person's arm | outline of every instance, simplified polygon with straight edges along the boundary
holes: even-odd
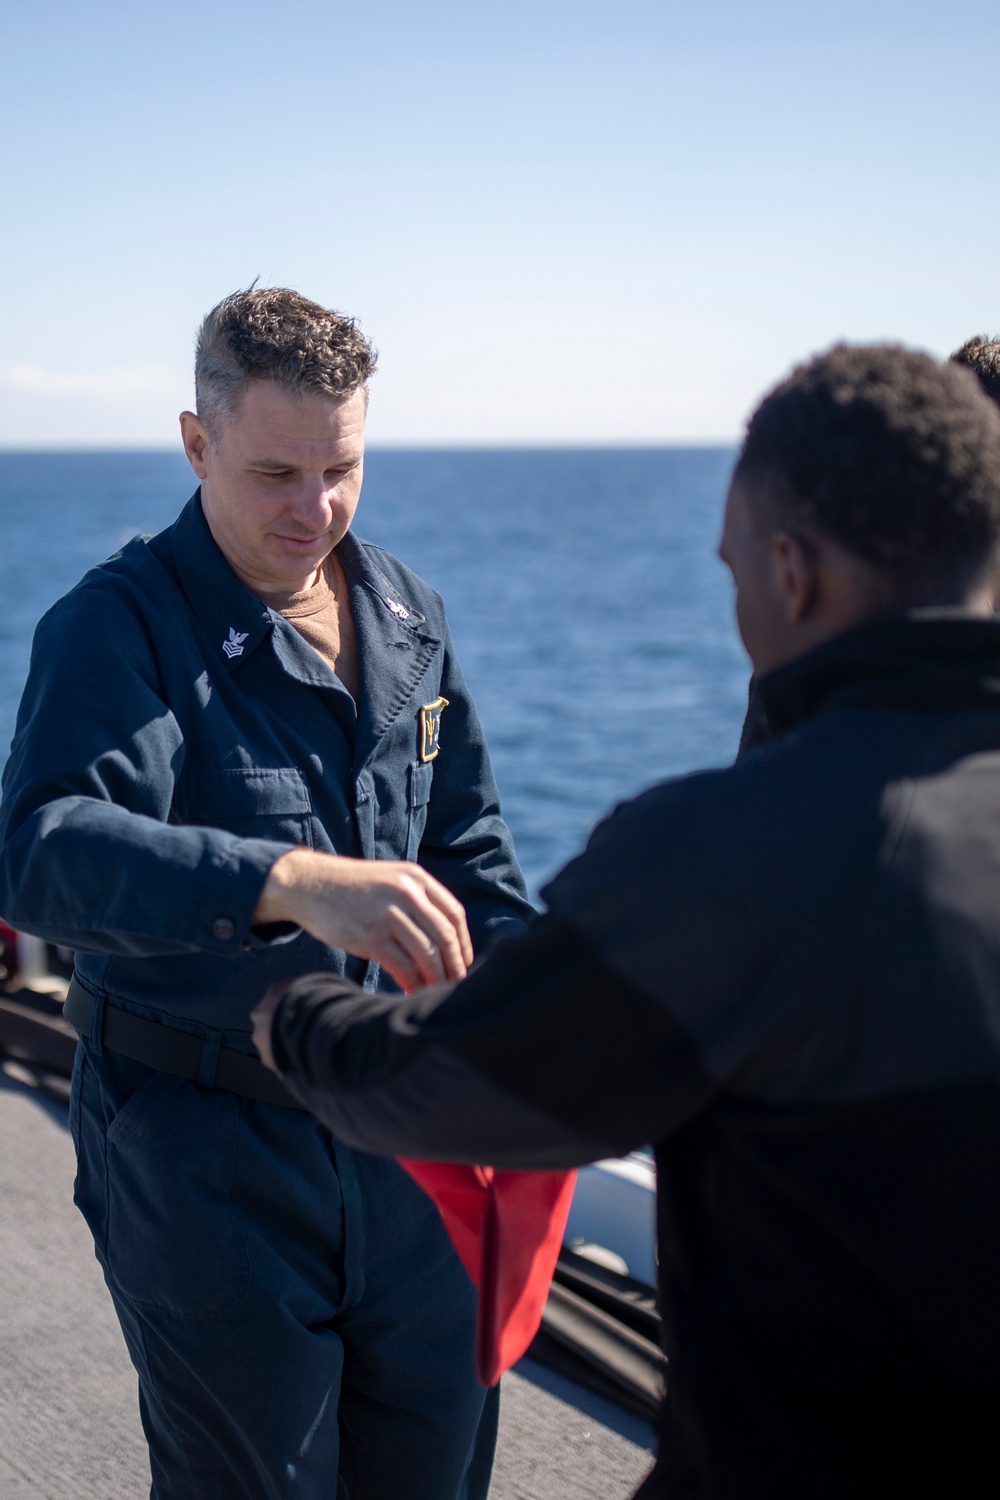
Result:
[[[659,1004],[609,968],[580,934],[552,917],[543,917],[524,934],[503,940],[484,963],[456,987],[425,990],[411,997],[371,996],[337,976],[316,974],[275,986],[255,1013],[255,1041],[260,1053],[302,1103],[346,1143],[379,1154],[529,1168],[567,1167],[620,1153],[670,1132],[702,1106],[713,1090],[689,1035]]]
[[[4,772],[0,827],[0,910],[15,927],[82,950],[150,956],[196,950],[219,951],[252,944],[252,914],[270,867],[287,846],[260,839],[244,839],[207,827],[186,827],[169,821],[175,785],[185,757],[184,735],[163,695],[142,623],[114,591],[96,586],[79,588],[54,607],[38,625],[9,761]]]
[[[287,843],[170,821],[172,804],[186,749],[182,730],[164,696],[143,623],[118,594],[103,586],[77,589],[47,614],[37,629],[0,806],[0,911],[13,926],[80,950],[146,956],[198,951],[225,953],[261,945],[300,927],[361,957],[378,957],[404,986],[462,976],[471,950],[461,908],[429,875],[403,864],[380,866],[377,876],[368,875],[364,862],[297,849]]]
[[[649,790],[598,825],[587,846],[543,891],[551,912],[519,936],[508,938],[457,988],[423,991],[409,998],[365,996],[334,976],[312,975],[273,989],[256,1014],[255,1044],[297,1097],[345,1141],[367,1151],[518,1167],[563,1167],[663,1139],[705,1108],[718,1094],[785,1067],[790,1043],[822,998],[813,995],[812,966],[840,877],[836,869],[812,871],[813,848],[798,813],[816,806],[815,787],[751,756],[740,769],[703,773]],[[774,818],[776,796],[787,809],[791,824]]]

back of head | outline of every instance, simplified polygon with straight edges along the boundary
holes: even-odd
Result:
[[[981,335],[972,337],[950,356],[950,361],[968,368],[975,375],[986,394],[1000,406],[1000,340]]]
[[[366,385],[376,366],[377,353],[361,333],[353,319],[323,307],[288,288],[253,288],[234,293],[217,304],[204,319],[197,338],[195,372],[197,411],[208,432],[217,432],[233,413],[247,386],[254,380],[270,380],[289,392],[341,399]]]
[[[1000,541],[1000,413],[967,370],[898,346],[838,346],[802,365],[765,397],[750,421],[735,473],[750,496],[755,519],[773,529],[801,527],[814,530],[865,561],[902,593],[915,588],[948,590],[975,586],[994,569]]]

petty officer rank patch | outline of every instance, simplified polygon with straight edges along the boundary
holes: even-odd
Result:
[[[420,751],[421,761],[426,763],[435,759],[439,753],[440,726],[441,714],[450,701],[440,695],[435,701],[422,707],[420,711]]]
[[[227,658],[231,659],[241,656],[244,650],[244,644],[248,637],[248,632],[237,632],[234,627],[230,627],[228,637],[222,644],[222,649]]]

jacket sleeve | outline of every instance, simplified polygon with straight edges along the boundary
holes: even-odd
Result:
[[[184,757],[184,735],[162,696],[153,652],[142,623],[129,604],[108,587],[83,584],[57,604],[38,625],[0,804],[0,912],[13,927],[86,951],[147,956],[195,951],[226,953],[264,943],[249,925],[270,866],[289,845],[170,822],[173,791]]]
[[[816,1019],[827,1011],[827,988],[815,978],[838,941],[844,871],[857,867],[865,828],[830,811],[815,770],[802,771],[786,744],[719,772],[703,772],[652,788],[617,809],[595,829],[586,848],[542,890],[550,912],[521,935],[506,939],[458,986],[403,998],[365,999],[331,976],[308,976],[280,994],[271,1032],[273,1055],[293,1091],[346,1142],[371,1151],[522,1167],[565,1167],[667,1138],[720,1099],[778,1098],[809,1066]],[[816,847],[829,853],[817,868]]]
[[[275,987],[264,1006],[276,1004],[269,1033],[275,1062],[291,1091],[344,1142],[370,1152],[534,1169],[567,1167],[619,1153],[672,1132],[703,1107],[713,1091],[689,1037],[662,1007],[610,969],[584,938],[552,917],[543,917],[523,934],[508,938],[460,985],[423,991],[411,997],[367,995],[335,975],[315,974]]]
[[[512,837],[504,821],[485,736],[446,627],[441,692],[449,704],[442,720],[442,749],[434,764],[427,820],[418,855],[419,862],[465,905],[474,946],[479,955],[498,937],[520,929],[534,914],[516,857]],[[448,753],[453,747],[461,753]]]

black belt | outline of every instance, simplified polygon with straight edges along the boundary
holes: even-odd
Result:
[[[262,1102],[302,1109],[280,1081],[256,1058],[219,1044],[217,1039],[207,1039],[140,1017],[106,1003],[103,1007],[100,1045],[154,1069]],[[70,983],[64,1009],[65,1017],[80,1035],[91,1037],[95,997],[74,978]]]

